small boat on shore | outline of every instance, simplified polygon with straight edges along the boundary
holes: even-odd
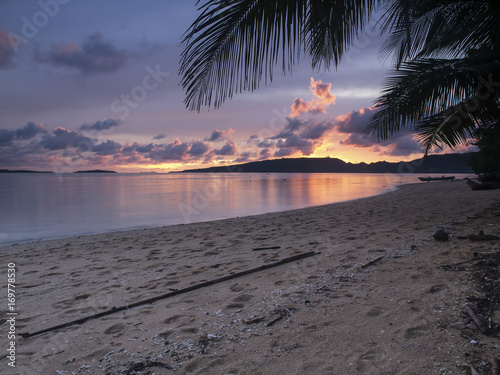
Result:
[[[451,181],[455,179],[455,176],[446,176],[436,177],[432,177],[428,176],[430,177],[419,177],[419,180],[424,182],[439,181]]]

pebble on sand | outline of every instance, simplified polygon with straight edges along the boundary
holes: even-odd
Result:
[[[438,241],[447,241],[449,238],[448,233],[447,233],[443,230],[436,230],[432,235],[433,238]]]

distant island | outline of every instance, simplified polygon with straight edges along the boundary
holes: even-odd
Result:
[[[341,173],[470,173],[474,173],[468,162],[474,153],[453,153],[455,154],[432,155],[407,162],[385,162],[385,161],[370,163],[351,163],[335,158],[285,158],[259,161],[227,166],[211,167],[199,169],[184,170],[176,173],[206,173],[210,172],[223,173]]]
[[[54,173],[51,171],[43,171],[25,170],[14,170],[0,169],[0,173],[46,173]]]
[[[116,171],[106,170],[101,170],[97,169],[95,170],[77,171],[73,172],[76,173],[117,173]]]

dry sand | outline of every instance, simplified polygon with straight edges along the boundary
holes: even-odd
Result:
[[[16,369],[8,367],[6,313],[2,312],[0,373],[7,374],[402,374],[469,374],[471,363],[481,370],[492,355],[499,355],[499,338],[484,336],[462,313],[467,296],[480,296],[471,283],[468,262],[451,272],[437,267],[468,260],[472,251],[486,252],[499,251],[499,241],[480,243],[457,239],[459,235],[484,232],[500,236],[499,211],[500,191],[471,191],[464,181],[406,185],[395,191],[370,198],[286,212],[218,221],[20,244],[0,248],[2,269],[6,276],[8,263],[16,263],[17,333],[32,332],[137,301],[308,251],[317,251],[317,255],[70,327],[28,338],[16,338]],[[431,235],[437,229],[445,229],[451,236],[448,242],[436,242]],[[6,285],[2,285],[2,311],[6,310]],[[382,260],[364,269],[360,265],[381,256]],[[255,251],[251,249],[279,245],[280,249]],[[500,322],[498,310],[492,320]],[[168,364],[172,369],[160,367],[159,363]]]

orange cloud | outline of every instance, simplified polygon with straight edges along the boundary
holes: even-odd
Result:
[[[315,97],[309,101],[305,101],[301,98],[295,98],[295,99],[291,107],[291,113],[288,115],[293,118],[301,115],[306,112],[317,113],[326,113],[326,108],[332,104],[335,104],[336,96],[330,93],[332,85],[331,83],[325,84],[321,80],[315,81],[312,76],[310,79],[310,84],[309,88]]]
[[[301,114],[307,112],[310,108],[312,103],[308,102],[307,102],[300,98],[295,98],[295,99],[291,107],[292,112],[290,113],[290,117],[295,117],[301,115]]]
[[[310,82],[310,88],[314,95],[322,99],[325,104],[334,104],[335,102],[336,96],[331,94],[330,92],[332,84],[331,83],[325,84],[323,84],[321,80],[316,81],[315,82],[313,77],[311,77]]]

